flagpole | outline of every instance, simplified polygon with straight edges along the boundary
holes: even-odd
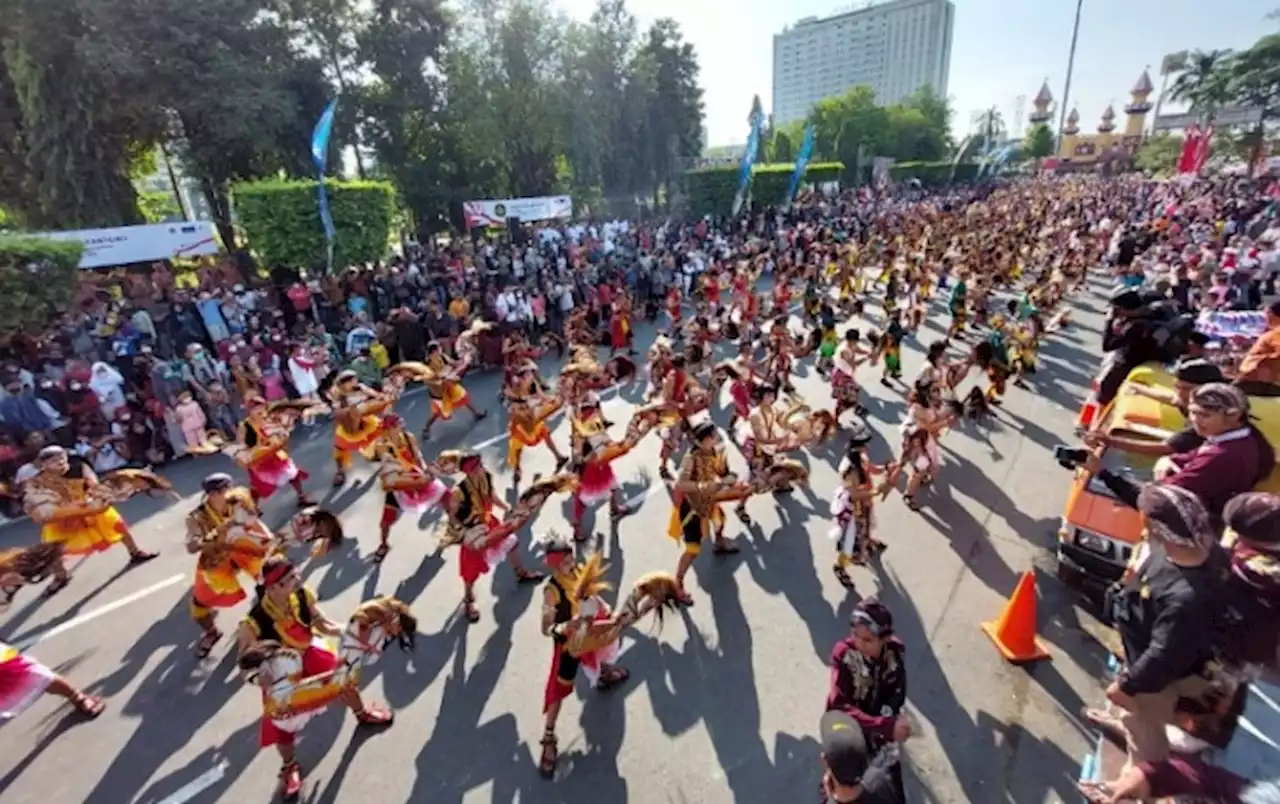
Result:
[[[1059,124],[1057,134],[1057,146],[1054,151],[1060,154],[1064,127],[1070,105],[1069,96],[1071,86],[1081,18],[1083,0],[1077,0],[1074,23],[1061,107]]]

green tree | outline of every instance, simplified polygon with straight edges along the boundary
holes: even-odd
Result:
[[[683,161],[702,152],[703,96],[698,80],[699,70],[693,47],[684,40],[678,24],[673,19],[663,18],[654,22],[645,37],[640,50],[652,71],[652,93],[649,99],[644,132],[648,139],[651,188],[663,187],[666,203],[670,204]]]
[[[798,146],[794,145],[789,134],[786,129],[776,129],[768,146],[768,161],[776,163],[794,162]],[[803,142],[803,133],[800,140]]]
[[[0,333],[10,333],[18,329],[38,330],[47,327],[50,319],[60,311],[69,309],[74,297],[83,245],[77,241],[61,241],[22,235],[0,234]]]
[[[1265,141],[1265,130],[1268,123],[1280,116],[1280,34],[1271,34],[1261,38],[1251,47],[1232,58],[1227,65],[1229,92],[1239,104],[1257,110],[1258,120],[1251,135],[1251,151],[1248,162],[1250,173],[1254,170],[1260,160]]]
[[[1053,153],[1054,143],[1054,136],[1047,124],[1039,123],[1034,125],[1026,132],[1023,145],[1023,154],[1026,158],[1035,159],[1041,159],[1049,156]]]
[[[1183,139],[1166,133],[1160,133],[1147,138],[1140,147],[1135,157],[1135,165],[1141,170],[1157,175],[1167,175],[1172,173],[1183,149]]]
[[[123,225],[141,222],[136,194],[128,175],[129,159],[133,142],[158,132],[157,119],[144,100],[122,91],[112,76],[103,72],[84,45],[98,37],[91,11],[93,5],[75,0],[11,0],[0,17],[0,127],[0,203],[11,209],[25,226],[35,229],[68,229]]]
[[[1214,50],[1204,51],[1196,50],[1189,56],[1182,69],[1177,74],[1169,88],[1169,98],[1174,101],[1185,102],[1211,122],[1218,109],[1230,102],[1231,98],[1229,63],[1231,59],[1231,50]]]

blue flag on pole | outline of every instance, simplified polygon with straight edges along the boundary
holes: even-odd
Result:
[[[742,208],[751,176],[751,170],[758,152],[761,126],[763,119],[763,114],[754,114],[751,120],[751,129],[740,167],[739,186],[733,203],[732,214],[736,216]]]
[[[328,203],[325,180],[328,146],[332,130],[337,103],[336,97],[328,105],[317,122],[312,134],[311,145],[311,154],[318,173],[318,203],[320,216],[328,247],[328,258],[330,271],[332,271],[333,242],[335,231]]]
[[[789,204],[797,191],[806,171],[814,147],[815,127],[811,124],[805,127],[804,139],[797,156],[794,170],[789,183],[786,196],[783,200],[784,205]]]

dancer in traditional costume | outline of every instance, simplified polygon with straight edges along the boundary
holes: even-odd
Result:
[[[294,565],[283,557],[274,557],[264,563],[256,600],[241,623],[237,635],[240,669],[246,673],[256,673],[256,680],[263,687],[264,709],[259,738],[261,747],[275,746],[283,761],[280,773],[283,794],[288,799],[296,798],[301,790],[302,774],[294,752],[296,733],[303,718],[272,717],[268,709],[270,687],[281,679],[262,671],[281,650],[292,651],[299,661],[298,676],[310,680],[335,674],[340,668],[339,656],[324,645],[322,637],[338,637],[344,630],[320,611],[314,593],[303,584]],[[342,684],[336,694],[351,710],[361,726],[381,727],[392,724],[393,715],[386,707],[366,705],[354,684]]]
[[[671,368],[671,361],[675,354],[669,339],[664,336],[658,336],[650,348],[648,355],[649,389],[646,395],[646,399],[653,399],[660,395],[664,386],[665,379]]]
[[[955,279],[949,290],[948,307],[952,321],[948,328],[947,339],[964,336],[968,312],[968,290],[963,271],[956,270]]]
[[[504,371],[503,378],[503,390],[504,394],[520,379],[522,385],[532,385],[532,388],[525,388],[522,393],[531,391],[542,392],[544,388],[538,373],[536,361],[542,354],[542,350],[533,347],[523,332],[514,329],[504,337],[503,348]]]
[[[508,448],[507,463],[513,472],[513,482],[518,486],[522,479],[521,460],[524,449],[543,444],[551,451],[556,461],[555,471],[559,472],[569,460],[556,446],[546,422],[551,416],[561,408],[561,401],[554,397],[549,398],[540,393],[535,371],[526,366],[522,371],[518,372],[505,392],[508,408]]]
[[[394,405],[395,397],[390,393],[381,393],[360,383],[355,372],[348,369],[339,373],[329,393],[333,405],[335,426],[334,441],[334,458],[338,468],[333,481],[335,487],[343,485],[346,479],[346,472],[352,466],[353,455],[358,453],[371,460],[374,456],[374,446],[380,436],[382,428],[382,416]]]
[[[901,345],[906,335],[906,331],[902,325],[899,311],[886,311],[888,322],[885,330],[881,335],[878,349],[883,361],[883,368],[881,383],[887,387],[893,387],[893,381],[901,381],[902,376],[901,355]]]
[[[676,578],[679,588],[677,598],[684,605],[691,605],[694,598],[685,590],[684,580],[688,570],[701,551],[702,544],[710,535],[716,555],[738,553],[738,547],[724,538],[725,515],[716,497],[717,492],[729,489],[736,484],[737,478],[729,471],[726,457],[718,445],[719,438],[715,425],[706,421],[692,430],[692,447],[683,460],[674,488],[673,508],[668,527],[668,535],[682,543],[683,549],[677,565]]]
[[[668,291],[666,295],[665,302],[666,311],[670,321],[670,327],[669,332],[673,338],[681,330],[681,296],[679,288],[673,285]]]
[[[242,573],[254,585],[259,579],[263,563],[278,547],[274,534],[261,520],[260,512],[249,490],[235,487],[230,474],[214,473],[205,478],[202,484],[203,496],[199,504],[186,518],[186,545],[188,552],[199,556],[189,607],[191,618],[204,630],[196,649],[197,658],[205,658],[223,635],[216,625],[216,611],[237,605],[248,596],[240,578]]]
[[[459,574],[464,586],[463,611],[468,622],[477,623],[481,617],[475,602],[474,587],[476,582],[505,559],[521,583],[536,582],[544,578],[545,574],[526,569],[521,561],[517,537],[513,532],[500,539],[487,540],[478,545],[468,542],[467,532],[480,526],[495,530],[500,523],[495,511],[506,511],[509,507],[495,495],[492,476],[484,467],[480,456],[474,453],[461,455],[458,465],[464,477],[443,499],[448,517],[442,544],[446,546],[456,544],[460,547]]]
[[[869,428],[859,422],[851,435],[846,456],[840,465],[841,485],[830,508],[835,524],[830,533],[837,550],[833,571],[840,583],[851,591],[855,585],[848,571],[849,566],[865,564],[871,555],[884,549],[884,544],[874,537],[874,507],[877,498],[883,498],[891,489],[897,478],[897,466],[892,464],[882,466],[871,463],[867,450],[872,436]],[[883,477],[881,483],[874,483],[876,476]]]
[[[610,330],[610,336],[611,356],[622,349],[626,349],[628,355],[634,355],[633,340],[634,334],[632,330],[631,319],[632,312],[629,298],[623,293],[614,303],[609,324]]]
[[[598,552],[581,563],[574,562],[573,545],[553,533],[543,538],[544,559],[555,572],[544,586],[541,620],[541,632],[553,640],[553,654],[544,694],[544,722],[539,770],[546,779],[553,776],[558,757],[556,726],[563,701],[571,694],[579,669],[584,672],[595,689],[603,693],[628,680],[629,672],[615,663],[620,653],[620,632],[650,612],[655,613],[660,630],[665,612],[675,603],[675,579],[665,573],[651,573],[639,578],[631,593],[615,612],[600,596],[610,588],[604,577],[609,569]]]
[[[157,553],[142,550],[137,544],[125,521],[112,505],[116,495],[100,484],[96,475],[82,459],[70,457],[66,450],[56,445],[42,448],[37,457],[38,473],[23,484],[24,508],[31,520],[41,526],[41,537],[44,542],[62,544],[67,555],[86,555],[103,551],[117,543],[123,543],[128,552],[130,565],[137,565],[155,558]]]
[[[100,698],[89,694],[71,684],[68,680],[50,668],[23,654],[16,648],[0,642],[0,723],[15,718],[27,709],[44,694],[48,693],[65,699],[71,703],[79,713],[89,718],[96,718],[105,708],[105,702]]]
[[[986,372],[988,379],[988,387],[986,391],[986,400],[989,405],[1002,405],[1002,398],[1006,391],[1007,381],[1012,372],[1011,362],[1005,332],[1005,325],[1002,317],[998,316],[991,320],[991,330],[985,340],[974,347],[974,354],[976,361]]]
[[[757,478],[771,467],[778,451],[785,447],[791,436],[780,420],[780,415],[775,406],[778,398],[778,386],[768,383],[761,383],[756,386],[756,404],[748,418],[740,441],[743,455],[747,460],[751,479]],[[744,523],[750,525],[751,521],[746,512],[744,499],[738,503],[735,513]]]
[[[941,386],[926,379],[920,379],[908,396],[909,409],[900,430],[903,440],[900,465],[909,470],[908,485],[903,497],[908,508],[917,512],[920,506],[916,500],[916,495],[922,486],[932,483],[937,477],[942,461],[939,438],[954,421],[954,414],[943,410],[943,396]]]
[[[239,443],[233,447],[233,454],[237,462],[244,467],[249,479],[249,487],[255,501],[261,503],[286,484],[294,488],[300,508],[313,505],[301,485],[309,475],[291,460],[287,448],[292,429],[300,417],[296,410],[274,409],[260,396],[251,393],[244,398],[246,417],[241,423],[238,436]]]
[[[431,398],[431,412],[422,433],[422,441],[429,440],[431,427],[438,420],[450,420],[457,409],[465,407],[473,416],[475,421],[481,421],[488,415],[487,411],[478,410],[473,404],[471,398],[461,382],[461,370],[465,370],[467,360],[458,366],[446,356],[438,342],[428,343],[426,365],[432,373],[432,378],[426,382]]]
[[[613,443],[608,436],[608,424],[601,411],[599,397],[589,392],[571,412],[571,449],[579,480],[573,502],[572,517],[575,539],[581,541],[587,537],[582,528],[582,519],[587,509],[607,499],[610,503],[610,520],[614,523],[632,511],[623,503],[620,488],[610,463],[626,452],[628,446]]]
[[[70,575],[64,564],[65,544],[60,542],[43,542],[34,545],[0,551],[0,605],[6,605],[12,602],[21,586],[39,583],[52,576],[51,581],[42,593],[42,597],[50,597],[70,583]]]
[[[739,354],[733,365],[735,374],[730,383],[730,394],[732,405],[732,411],[728,432],[735,433],[739,422],[749,418],[755,395],[756,377],[759,369],[754,358],[755,343],[745,338],[739,345]]]
[[[833,415],[836,420],[847,410],[854,410],[856,415],[866,416],[866,408],[859,401],[860,388],[856,379],[856,369],[871,356],[859,347],[860,333],[857,329],[851,329],[846,332],[842,343],[833,359],[833,369],[831,375],[831,389],[835,404]]]
[[[424,459],[415,437],[405,429],[403,421],[397,414],[388,414],[383,419],[382,432],[375,450],[380,461],[378,474],[384,497],[383,510],[380,520],[380,543],[371,560],[380,564],[389,552],[391,528],[406,511],[422,513],[438,504],[448,492],[448,486],[437,477]]]
[[[664,380],[660,399],[667,412],[663,424],[659,474],[661,478],[668,481],[673,478],[667,466],[680,444],[681,437],[689,429],[689,417],[706,408],[708,401],[706,394],[686,369],[686,359],[682,356],[676,355],[671,358],[671,368]]]

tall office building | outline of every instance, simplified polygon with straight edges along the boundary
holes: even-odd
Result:
[[[947,92],[955,9],[951,0],[891,0],[823,18],[804,18],[773,37],[773,113],[775,125],[803,119],[819,100],[840,95],[856,85],[867,85],[874,90],[879,103],[890,104],[909,96],[921,87],[929,84],[944,98]]]

